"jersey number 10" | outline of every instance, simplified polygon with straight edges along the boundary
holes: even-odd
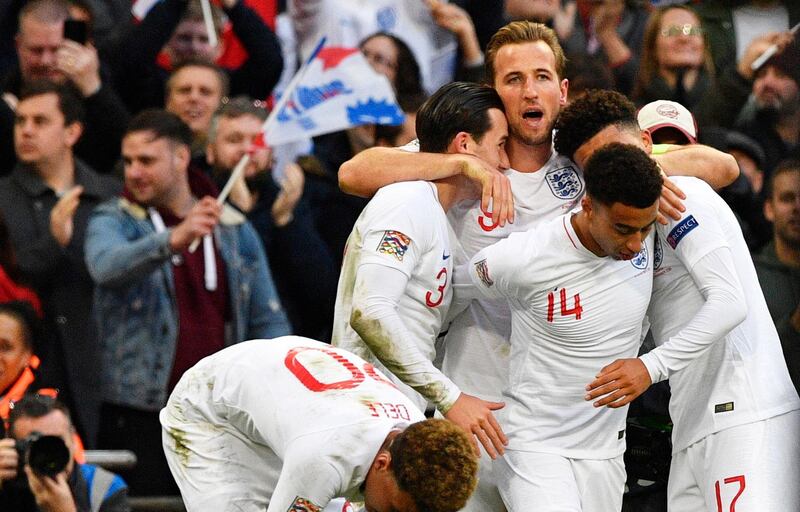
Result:
[[[331,390],[337,390],[352,389],[364,382],[367,376],[376,381],[396,387],[393,383],[378,373],[372,364],[365,361],[361,369],[343,355],[330,348],[306,347],[296,347],[288,351],[285,360],[285,365],[290,372],[297,377],[304,386],[313,392],[321,392]],[[307,351],[317,351],[326,354],[334,361],[350,372],[352,378],[327,383],[319,381],[297,357],[300,354]]]

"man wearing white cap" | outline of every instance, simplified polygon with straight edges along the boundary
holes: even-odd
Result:
[[[637,116],[640,127],[644,130],[649,131],[654,144],[673,144],[681,145],[697,143],[697,125],[692,113],[681,104],[673,101],[663,100],[658,100],[647,104],[640,109]]]

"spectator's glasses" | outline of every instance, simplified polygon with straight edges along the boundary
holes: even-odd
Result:
[[[665,37],[675,37],[680,35],[689,36],[703,36],[703,30],[700,26],[696,26],[691,24],[684,24],[682,25],[671,25],[661,31],[661,35]]]
[[[377,66],[382,67],[396,71],[397,67],[397,63],[393,62],[390,58],[375,52],[363,49],[361,50],[367,61]]]

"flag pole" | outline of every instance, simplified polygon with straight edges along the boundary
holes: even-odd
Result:
[[[285,106],[293,94],[299,83],[310,67],[310,64],[322,48],[327,40],[324,35],[318,43],[309,57],[295,74],[276,104],[261,127],[262,136],[269,130],[274,123],[279,113]],[[234,168],[228,180],[217,198],[217,202],[220,206],[225,202],[234,184],[241,176],[251,157],[251,152],[247,152],[240,160]],[[189,247],[189,252],[192,253],[196,250],[201,240],[196,238]]]
[[[206,30],[208,34],[209,42],[210,46],[216,48],[218,45],[218,40],[215,26],[213,20],[212,12],[209,0],[201,0],[200,3],[201,7]]]

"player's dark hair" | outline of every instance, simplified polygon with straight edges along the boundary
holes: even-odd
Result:
[[[416,124],[416,133],[419,140],[421,151],[428,152],[443,153],[456,135],[460,132],[468,132],[478,143],[491,126],[488,110],[494,108],[504,112],[502,100],[493,88],[483,85],[467,82],[452,82],[441,87],[425,102],[417,113]]]
[[[409,494],[415,503],[418,512],[454,512],[462,509],[474,490],[477,483],[478,461],[469,438],[463,430],[448,420],[430,419],[410,425],[405,431],[395,437],[389,449],[391,456],[391,468],[400,489]]]
[[[68,82],[61,84],[53,82],[49,80],[36,80],[24,85],[20,91],[19,102],[26,100],[33,97],[49,94],[54,94],[57,98],[58,107],[64,117],[65,122],[65,126],[76,122],[82,123],[84,119],[85,113],[82,96],[75,86]]]
[[[611,143],[597,150],[589,159],[584,173],[585,177],[587,194],[595,201],[608,206],[619,203],[636,208],[648,208],[660,197],[663,182],[657,164],[642,150],[636,146],[617,143]]]
[[[174,143],[185,145],[191,148],[192,138],[192,133],[189,127],[176,115],[170,112],[160,109],[146,109],[135,116],[130,122],[126,130],[125,135],[137,132],[151,132],[155,139],[165,138]]]
[[[615,91],[605,90],[589,90],[585,95],[571,103],[562,110],[556,122],[555,127],[554,145],[557,152],[572,159],[579,147],[605,128],[612,125],[624,128],[639,130],[637,115],[637,110],[634,104],[623,95]]]

